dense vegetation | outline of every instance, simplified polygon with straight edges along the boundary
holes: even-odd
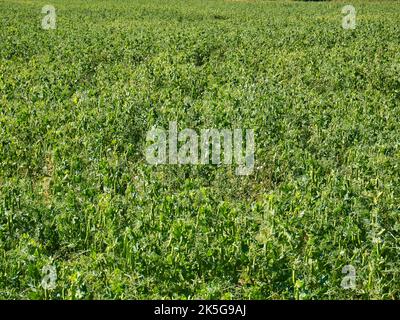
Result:
[[[7,0],[0,4],[0,298],[103,299],[193,298],[312,299],[400,299],[400,216],[400,6],[395,1],[351,1],[357,12],[357,28],[351,31],[342,28],[344,2],[237,1],[175,0],[51,1],[57,11],[57,29],[41,29],[41,8],[49,2]],[[234,167],[209,165],[200,166],[148,165],[143,155],[146,133],[153,125],[167,128],[169,121],[177,121],[179,128],[252,128],[256,135],[256,168],[251,176],[235,176]],[[356,270],[356,289],[342,289],[342,267],[352,265]],[[54,290],[45,290],[41,284],[44,266],[55,266],[57,274]]]

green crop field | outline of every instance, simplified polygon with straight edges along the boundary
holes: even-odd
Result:
[[[400,299],[400,1],[350,1],[306,2],[302,1],[144,0],[79,1],[75,0],[0,0],[0,299]],[[254,168],[250,175],[236,175],[234,164],[151,164],[146,160],[147,134],[151,128],[166,128],[175,121],[179,130],[228,129],[254,130]],[[343,28],[344,5],[355,6],[356,28]],[[54,5],[56,17],[54,28],[44,28],[42,24],[48,11],[41,8]]]

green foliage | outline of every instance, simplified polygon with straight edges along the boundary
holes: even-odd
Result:
[[[399,299],[400,198],[400,103],[400,10],[397,2],[351,2],[357,9],[357,29],[345,30],[341,27],[343,2],[309,3],[254,1],[98,1],[56,0],[57,30],[41,30],[41,4],[33,1],[4,1],[0,3],[0,186],[0,299],[63,299],[230,298],[261,299]],[[148,166],[143,155],[146,132],[154,125],[165,127],[175,119],[181,128],[254,128],[256,135],[256,171],[249,177],[234,176],[234,166]],[[356,290],[341,289],[342,268],[346,265],[353,265],[357,271]],[[54,291],[41,288],[43,266],[54,265],[58,273]]]

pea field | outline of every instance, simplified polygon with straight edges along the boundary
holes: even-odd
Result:
[[[400,1],[357,1],[145,0],[39,0],[0,0],[0,299],[316,299],[400,299]],[[166,128],[174,121],[179,129],[247,129],[255,131],[254,167],[250,175],[236,175],[234,164],[150,164],[146,159],[147,134],[151,128]],[[355,24],[346,28],[347,12],[355,19]],[[49,28],[42,22],[50,14]],[[354,12],[342,10],[350,4]]]

